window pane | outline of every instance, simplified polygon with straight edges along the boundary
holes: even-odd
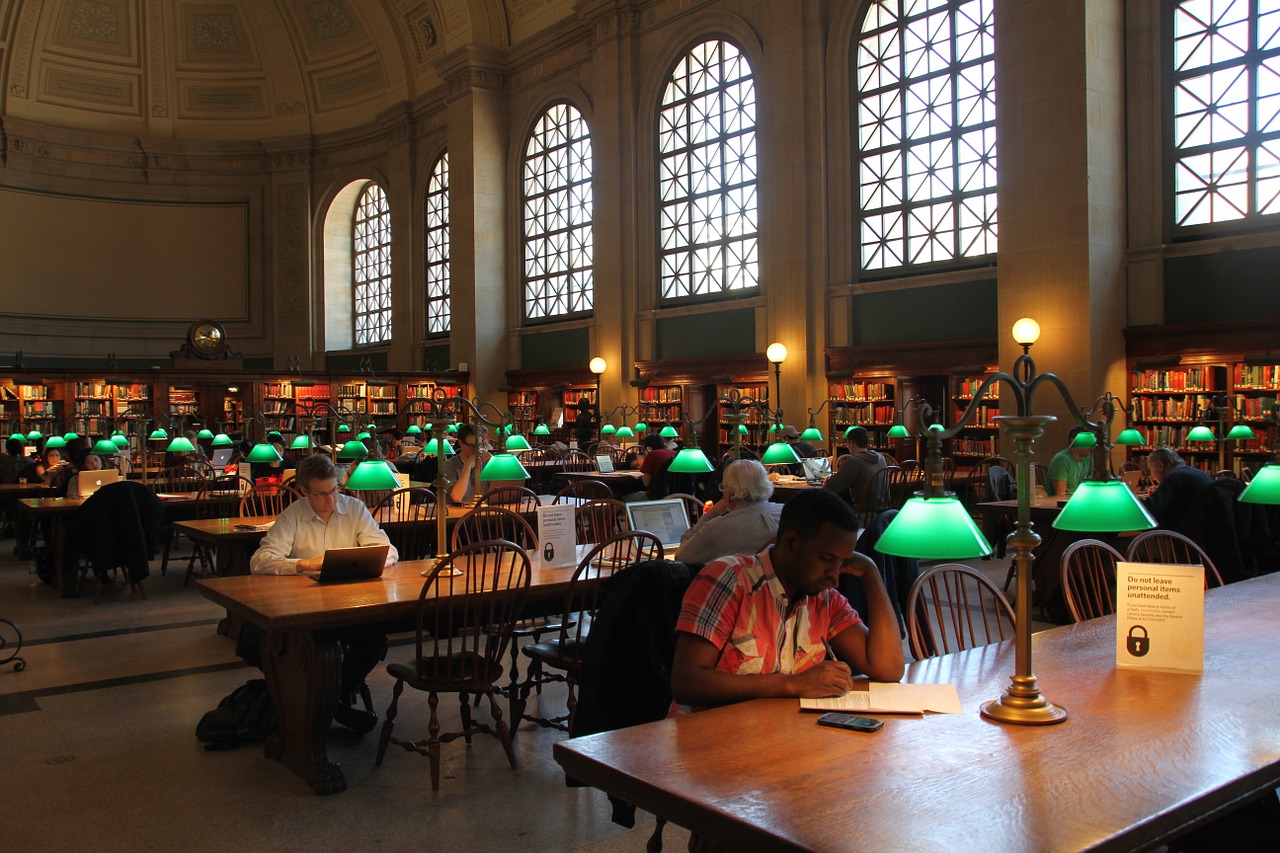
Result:
[[[358,198],[353,227],[353,287],[355,346],[389,343],[391,337],[390,217],[385,194],[377,184],[369,183]]]
[[[594,298],[592,220],[593,216],[592,151],[589,130],[580,112],[568,103],[552,105],[538,120],[527,142],[522,172],[524,240],[524,314],[530,320],[591,312]]]
[[[1174,186],[1173,215],[1175,228],[1251,220],[1280,211],[1277,201],[1277,165],[1274,152],[1280,148],[1280,4],[1275,0],[1181,0],[1173,10],[1173,52],[1169,80],[1172,108],[1173,149],[1171,166]]]
[[[868,7],[854,53],[856,100],[854,105],[861,258],[862,269],[872,271],[982,257],[996,253],[996,165],[993,0],[879,0]]]
[[[759,224],[757,195],[756,102],[751,67],[735,45],[719,40],[700,43],[678,61],[664,91],[658,120],[660,293],[662,301],[745,291],[759,287],[757,241]]]
[[[449,177],[448,154],[444,153],[433,168],[428,184],[425,202],[425,241],[427,334],[446,334],[451,327],[450,288],[449,195]]]

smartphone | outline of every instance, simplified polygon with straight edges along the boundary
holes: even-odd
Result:
[[[818,717],[818,724],[833,727],[863,732],[872,733],[880,731],[883,727],[883,721],[869,718],[837,713],[828,713]]]

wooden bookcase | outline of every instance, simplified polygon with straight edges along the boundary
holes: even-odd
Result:
[[[844,380],[832,380],[828,382],[829,437],[833,446],[838,447],[843,441],[844,433],[852,426],[862,426],[868,430],[872,449],[893,452],[888,432],[896,421],[897,415],[895,404],[897,384],[893,377],[854,377]]]
[[[756,450],[763,450],[771,440],[768,431],[771,424],[771,420],[756,408],[747,408],[740,411],[746,418],[744,425],[747,429],[747,433],[741,436],[741,445]],[[735,382],[716,385],[717,399],[730,396],[733,391],[741,398],[750,398],[765,404],[769,404],[769,386],[767,382]],[[718,403],[716,417],[717,449],[720,455],[733,449],[734,440],[729,425],[724,422],[724,415],[729,414],[731,408],[723,403]]]
[[[958,468],[966,468],[986,457],[1000,455],[1000,430],[996,418],[999,414],[999,384],[988,387],[980,400],[972,419],[950,443],[950,454],[954,459]],[[950,377],[950,423],[956,423],[973,401],[975,393],[983,381],[987,378],[987,374],[964,374]]]
[[[1280,361],[1274,364],[1240,363],[1233,365],[1231,372],[1232,423],[1244,423],[1254,431],[1255,439],[1227,442],[1231,457],[1231,468],[1239,475],[1246,466],[1253,471],[1273,460],[1277,444],[1276,399],[1280,392]]]
[[[1229,368],[1223,364],[1205,363],[1165,368],[1134,368],[1130,374],[1131,404],[1133,408],[1129,423],[1143,435],[1144,444],[1130,447],[1130,457],[1143,456],[1158,446],[1172,447],[1191,465],[1211,472],[1219,469],[1222,435],[1217,442],[1188,442],[1186,437],[1192,427],[1205,423],[1202,413],[1213,410],[1226,401]],[[1230,429],[1230,419],[1224,427]],[[1211,424],[1217,431],[1219,424]]]
[[[684,417],[684,388],[679,385],[650,385],[639,390],[638,409],[638,419],[646,424],[650,432],[656,432],[669,425],[678,429],[682,426]]]

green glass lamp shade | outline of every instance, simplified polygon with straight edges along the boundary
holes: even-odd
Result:
[[[368,457],[368,450],[362,442],[358,440],[346,441],[340,451],[337,458],[341,461],[346,461],[364,459]]]
[[[450,435],[455,435],[458,431],[458,426],[456,422],[448,425],[446,429],[446,433]]]
[[[307,434],[297,434],[290,444],[290,449],[309,449],[311,446],[311,437]]]
[[[508,436],[512,434],[513,430],[513,424],[509,423],[502,425],[499,430],[499,434],[504,436]]]
[[[631,427],[625,424],[618,428],[615,436],[618,438],[635,438],[635,433]]]
[[[600,430],[602,436],[606,436],[613,435],[617,432],[616,428],[610,423],[606,423]]]
[[[197,432],[197,439],[202,440],[209,440],[214,438],[212,431],[207,428],[203,428]]]
[[[1154,519],[1129,488],[1120,480],[1095,481],[1091,480],[1080,484],[1052,524],[1056,529],[1085,532],[1120,532],[1150,530],[1157,526]]]
[[[111,432],[111,437],[119,436],[123,436],[125,433],[119,428],[117,428]]]
[[[1129,427],[1122,431],[1116,438],[1115,444],[1128,446],[1143,445],[1145,442],[1141,433],[1135,428]]]
[[[659,433],[660,437],[667,438],[674,438],[678,436],[677,430],[672,425],[667,425],[662,428]]]
[[[531,477],[518,458],[510,453],[497,453],[492,456],[479,475],[479,479],[484,482],[525,480]]]
[[[365,430],[366,430],[372,433],[377,430],[377,425],[373,423],[369,423],[365,426]]]
[[[1078,433],[1071,443],[1071,448],[1084,449],[1091,448],[1095,446],[1097,442],[1097,437],[1094,433],[1087,431],[1083,431]]]
[[[1231,428],[1226,437],[1227,440],[1249,440],[1255,438],[1255,433],[1247,424],[1237,424]]]
[[[634,428],[635,432],[639,434],[647,433],[648,427],[645,422],[641,421],[636,424]]]
[[[1265,504],[1280,504],[1280,465],[1274,464],[1269,464],[1261,467],[1237,499],[1242,502]]]
[[[40,429],[33,428],[27,433],[26,438],[29,441],[37,441],[44,437]]]
[[[437,439],[433,437],[425,445],[423,453],[427,455],[436,455],[439,449],[437,443]],[[445,456],[453,455],[453,447],[446,439],[443,443]]]
[[[282,460],[282,456],[273,444],[263,442],[256,444],[246,458],[247,462],[265,463],[278,462]]]
[[[745,424],[738,424],[738,433],[741,435],[749,435],[749,430]]]
[[[267,433],[267,442],[273,442],[284,443],[283,434],[278,430],[272,430]]]
[[[800,436],[800,441],[824,441],[824,437],[820,430],[815,426],[810,426],[803,431]]]
[[[170,443],[167,448],[167,452],[183,452],[185,453],[194,452],[195,448],[191,441],[184,436],[176,436]]]
[[[118,448],[123,448],[128,446],[129,442],[128,438],[123,433],[117,433],[111,437],[110,441]]]
[[[71,442],[77,440],[79,437],[78,433],[77,433],[72,430],[64,434],[61,438],[66,442]]]
[[[782,424],[775,422],[768,427],[767,434],[771,436],[776,432],[782,429]]]
[[[907,501],[877,542],[876,549],[885,554],[922,559],[967,559],[992,554],[992,548],[960,500],[952,495],[935,497],[915,496]]]
[[[857,425],[851,425],[846,429],[842,435],[842,437],[847,439],[852,431],[857,428]],[[892,427],[889,433],[892,434]],[[903,433],[905,436],[905,427]]]
[[[799,456],[790,444],[783,442],[775,442],[769,445],[760,461],[765,465],[790,464],[798,464],[800,460]]]
[[[891,439],[899,439],[909,437],[909,433],[903,424],[894,424],[890,429],[887,435]]]
[[[9,436],[9,440],[16,440],[26,444],[26,436],[19,432],[14,432]]]
[[[406,431],[406,435],[412,435],[414,436],[421,435],[423,431],[422,427],[421,427],[415,423],[409,426]]]
[[[149,440],[167,440],[169,437],[168,433],[164,428],[158,427],[149,435]]]
[[[523,451],[532,450],[531,446],[525,437],[519,434],[513,434],[506,439],[505,444],[506,450],[510,452]]]
[[[696,448],[684,448],[680,450],[672,461],[668,470],[673,473],[684,473],[695,474],[712,472],[714,468],[702,450]]]
[[[1211,429],[1203,425],[1193,427],[1186,436],[1186,441],[1205,442],[1211,442],[1216,441],[1216,437]]]
[[[346,433],[350,433],[351,429],[349,425],[345,424],[339,424],[337,431],[339,434]]]
[[[540,423],[534,428],[533,434],[541,436],[550,435],[549,427],[544,423]]]
[[[345,486],[348,490],[368,491],[373,490],[393,490],[399,488],[399,482],[385,460],[372,460],[366,459],[355,464],[346,481]]]
[[[46,449],[57,449],[66,447],[67,441],[62,436],[54,435],[47,439],[45,446]]]
[[[361,441],[372,438],[370,431],[365,430],[357,434],[356,439],[359,441]]]
[[[213,437],[212,443],[212,447],[229,447],[234,445],[234,443],[230,436],[225,433],[219,433]]]
[[[111,439],[103,438],[96,442],[91,451],[93,455],[110,456],[118,454],[120,448]]]

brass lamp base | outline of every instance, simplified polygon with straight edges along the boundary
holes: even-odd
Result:
[[[988,701],[981,706],[981,712],[983,716],[998,722],[1021,725],[1047,725],[1065,722],[1068,716],[1067,708],[1049,703],[1040,693],[1034,676],[1015,676],[1011,678],[1012,683],[1010,689],[999,699]]]

